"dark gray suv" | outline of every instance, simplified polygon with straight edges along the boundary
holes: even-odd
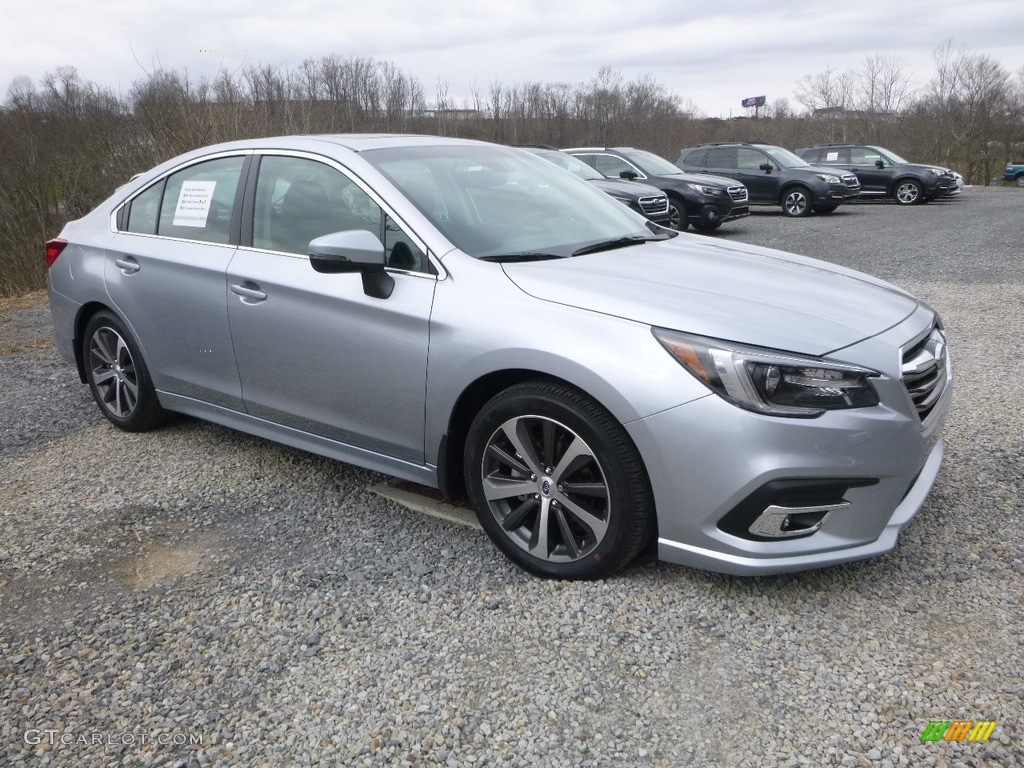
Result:
[[[830,168],[812,166],[788,150],[772,145],[736,142],[706,143],[682,151],[675,165],[686,171],[708,173],[732,178],[743,183],[749,192],[749,202],[753,205],[779,205],[787,216],[800,218],[813,212],[830,213],[843,203],[858,198],[861,184],[853,173]]]
[[[889,150],[869,145],[844,143],[815,145],[797,150],[799,156],[808,162],[854,172],[862,184],[862,196],[891,197],[900,205],[909,205],[925,203],[936,198],[956,193],[957,187],[954,172],[941,166],[911,163]]]

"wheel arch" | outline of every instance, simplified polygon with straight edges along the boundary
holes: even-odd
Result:
[[[490,372],[480,376],[466,386],[457,398],[448,418],[447,429],[440,439],[437,456],[437,478],[438,488],[446,499],[455,500],[467,498],[463,465],[466,442],[470,426],[476,415],[489,400],[499,393],[513,386],[529,381],[534,381],[558,384],[577,390],[595,402],[621,424],[613,409],[587,389],[568,379],[532,368],[509,368]]]
[[[924,193],[925,186],[922,180],[910,174],[903,174],[894,179],[891,183],[888,192],[888,196],[895,196],[896,190],[901,183],[907,181],[913,181],[921,190],[922,196]]]
[[[82,383],[87,383],[85,364],[82,347],[82,340],[85,329],[91,318],[101,311],[108,311],[123,319],[111,306],[97,301],[90,301],[82,305],[77,312],[74,323],[73,348],[76,366]]]
[[[806,191],[809,196],[809,204],[812,208],[815,203],[816,197],[814,191],[808,183],[802,180],[797,179],[786,182],[781,188],[777,200],[777,204],[781,206],[784,203],[786,195],[793,189],[798,187]]]

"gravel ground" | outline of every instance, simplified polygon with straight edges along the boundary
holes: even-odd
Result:
[[[766,209],[724,228],[715,242],[745,241],[793,250],[872,272],[915,291],[941,312],[949,330],[958,378],[944,470],[931,498],[893,553],[877,560],[789,576],[741,579],[646,561],[605,582],[557,583],[529,577],[504,560],[481,533],[407,511],[366,491],[383,477],[186,418],[145,436],[120,433],[106,424],[74,372],[44,343],[49,332],[46,306],[0,309],[0,447],[0,765],[486,766],[1024,766],[1024,546],[1022,382],[1017,348],[1024,333],[1024,296],[1020,240],[1024,191],[971,187],[958,200],[908,209],[885,204],[848,205],[831,216],[792,221]],[[922,743],[919,737],[930,720],[997,720],[991,739],[983,743]]]

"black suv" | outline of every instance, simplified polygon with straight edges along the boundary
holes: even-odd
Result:
[[[682,150],[676,165],[686,171],[704,171],[721,176],[727,176],[742,182],[749,191],[751,204],[780,205],[785,215],[792,217],[806,216],[813,212],[830,213],[843,203],[857,198],[860,193],[860,184],[854,174],[829,168],[811,166],[804,160],[786,149],[772,145],[738,142],[704,143],[696,147]]]
[[[678,211],[679,229],[684,231],[691,224],[699,231],[706,232],[715,230],[723,223],[749,215],[747,188],[729,179],[701,174],[686,174],[663,158],[647,151],[626,147],[613,148],[569,148],[561,151],[577,157],[607,177],[642,181],[665,192],[672,207]]]
[[[610,179],[577,158],[551,147],[536,145],[516,145],[521,148],[551,162],[581,178],[589,182],[597,188],[658,224],[675,229],[680,228],[680,216],[674,207],[670,206],[666,194],[653,186],[633,181]]]
[[[898,204],[907,205],[925,203],[938,197],[955,193],[957,187],[954,174],[951,170],[938,166],[910,163],[894,153],[878,147],[859,144],[842,143],[838,144],[823,144],[797,150],[799,156],[811,163],[852,171],[859,178],[864,196],[892,197]]]

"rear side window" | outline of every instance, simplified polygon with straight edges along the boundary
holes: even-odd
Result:
[[[135,197],[130,204],[126,229],[129,232],[141,234],[156,234],[161,201],[166,180],[162,180]]]
[[[232,214],[244,158],[239,156],[218,159],[196,164],[175,173],[167,178],[161,205],[157,230],[157,235],[224,244],[229,243]]]
[[[704,166],[715,168],[736,168],[736,148],[724,147],[709,149]]]
[[[699,166],[703,165],[703,160],[706,150],[704,149],[697,149],[686,154],[682,161],[683,164],[694,166]]]

